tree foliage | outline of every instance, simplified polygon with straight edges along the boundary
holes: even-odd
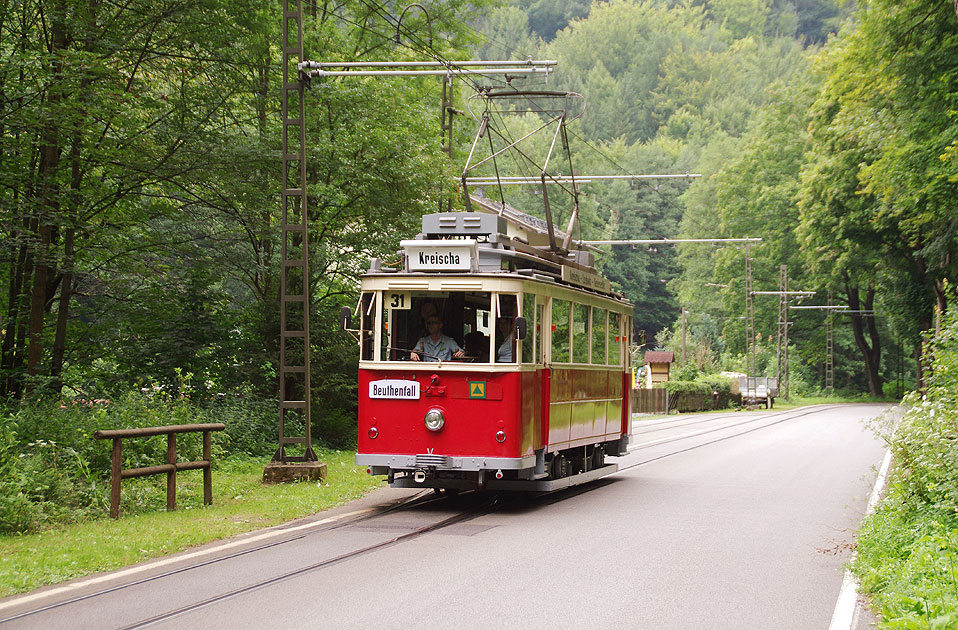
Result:
[[[199,397],[253,383],[259,395],[275,396],[278,337],[280,138],[278,65],[283,3],[266,0],[136,3],[123,5],[67,0],[37,0],[0,6],[0,212],[2,303],[0,395],[17,397],[69,387],[91,397],[140,383],[159,382],[175,388],[181,375],[191,375]],[[417,217],[446,193],[449,172],[440,152],[438,83],[434,80],[328,80],[307,93],[311,288],[317,353],[349,357],[342,333],[328,334],[340,303],[351,303],[357,278],[368,258],[394,252],[399,239],[413,230]],[[463,45],[474,41],[465,23],[478,3],[449,2],[431,11],[430,22],[413,12],[404,17],[402,42],[395,43],[395,12],[359,0],[332,6],[306,3],[305,46],[314,58],[420,59],[426,55],[461,57]],[[318,400],[349,408],[337,378],[315,378]]]

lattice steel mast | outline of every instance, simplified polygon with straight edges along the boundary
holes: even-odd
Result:
[[[308,221],[306,198],[305,130],[305,91],[309,79],[297,69],[304,58],[302,13],[302,0],[283,0],[282,71],[281,107],[282,123],[282,172],[280,314],[280,359],[279,382],[280,412],[278,447],[272,461],[317,461],[311,446],[309,327]],[[287,456],[286,447],[294,444],[304,445],[303,455]],[[292,424],[303,425],[296,435],[288,435]]]
[[[755,395],[756,384],[753,379],[757,378],[756,355],[754,325],[754,316],[752,282],[752,273],[750,249],[750,243],[745,243],[745,290],[746,296],[745,315],[746,337],[746,399],[754,399]]]
[[[827,398],[832,395],[834,387],[834,363],[833,359],[834,355],[833,324],[833,309],[831,293],[829,291],[828,304],[828,309],[826,313],[826,348],[825,371],[825,394]]]
[[[788,272],[787,265],[783,264],[780,268],[780,274],[779,291],[781,292],[779,306],[777,361],[777,374],[779,394],[788,400],[788,378],[789,374],[788,365],[788,329],[790,324],[788,313]]]

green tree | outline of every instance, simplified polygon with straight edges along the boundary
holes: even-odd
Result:
[[[892,311],[926,329],[933,325],[933,307],[945,310],[944,279],[955,272],[956,220],[953,209],[956,188],[954,147],[956,141],[954,104],[958,90],[958,72],[952,62],[958,52],[958,25],[944,4],[928,1],[900,5],[880,0],[864,4],[858,14],[859,25],[829,46],[821,60],[827,79],[813,110],[812,145],[803,176],[801,197],[803,242],[810,256],[848,288],[850,303],[873,304],[878,291]],[[867,327],[876,356],[878,339],[873,323],[859,322],[858,326]],[[916,328],[904,331],[917,343]],[[869,365],[870,374],[878,365]]]

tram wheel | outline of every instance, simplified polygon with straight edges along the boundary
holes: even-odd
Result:
[[[553,457],[552,464],[551,477],[556,479],[565,477],[569,475],[569,463],[567,459],[564,455],[558,454]]]
[[[600,468],[604,465],[604,448],[600,447],[595,447],[593,450],[590,466],[590,469],[593,470]]]

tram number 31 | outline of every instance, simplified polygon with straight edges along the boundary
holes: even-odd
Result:
[[[397,310],[409,310],[411,307],[411,303],[409,294],[405,292],[393,292],[387,294],[387,302],[390,309]]]

